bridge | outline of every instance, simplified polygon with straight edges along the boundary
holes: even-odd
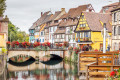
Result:
[[[63,67],[63,62],[60,63],[55,65],[46,65],[42,63],[36,64],[35,62],[27,66],[15,66],[11,64],[8,63],[7,68],[8,66],[8,71],[12,72],[15,71],[29,71],[30,69],[30,71],[38,69],[41,70],[46,69],[53,70],[62,69]]]
[[[54,50],[42,51],[38,51],[27,49],[29,50],[25,49],[27,50],[20,49],[17,49],[13,50],[8,50],[8,59],[14,57],[14,56],[23,55],[27,55],[33,57],[35,60],[37,56],[38,58],[39,56],[39,59],[45,56],[46,55],[54,54],[59,56],[63,58],[64,58],[65,50]]]

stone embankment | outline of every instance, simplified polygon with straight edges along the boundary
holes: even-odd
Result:
[[[6,80],[6,62],[5,55],[0,55],[0,80]]]

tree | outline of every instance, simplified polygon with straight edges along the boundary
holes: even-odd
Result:
[[[10,22],[9,21],[8,28],[8,40],[12,42],[13,41],[17,41],[22,42],[27,41],[28,43],[29,39],[29,35],[25,33],[27,32],[23,31],[22,31],[17,27]]]
[[[16,25],[14,25],[10,22],[9,21],[8,28],[8,40],[11,41],[16,41],[17,39],[17,35],[16,37],[17,31],[17,30],[15,26]]]
[[[6,8],[6,4],[5,1],[7,0],[0,0],[0,16],[3,16],[4,11],[5,13]]]

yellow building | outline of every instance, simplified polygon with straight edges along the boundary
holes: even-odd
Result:
[[[6,33],[0,33],[0,48],[5,47],[6,47]]]
[[[6,47],[6,43],[8,40],[8,25],[9,19],[6,17],[8,16],[4,17],[6,18],[0,17],[0,48],[5,47]]]
[[[94,50],[102,50],[103,44],[103,37],[101,33],[101,30],[103,30],[103,23],[106,23],[106,27],[108,31],[108,33],[111,37],[112,25],[109,23],[111,23],[111,19],[112,19],[110,15],[111,14],[106,14],[91,12],[82,12],[80,17],[79,21],[75,30],[76,36],[75,34],[76,41],[79,47],[82,49],[85,47],[88,47],[90,50],[90,48]],[[110,45],[111,43],[111,39],[109,36],[106,41],[106,49],[108,45],[108,41]]]

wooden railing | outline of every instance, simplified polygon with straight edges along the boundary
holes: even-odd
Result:
[[[79,55],[79,73],[83,72],[88,73],[86,75],[87,79],[90,79],[90,77],[94,76],[101,77],[99,76],[104,76],[109,74],[110,76],[110,70],[111,72],[114,68],[114,66],[116,66],[115,69],[119,64],[119,52],[114,52],[116,51],[112,52],[108,52],[104,53],[100,52],[81,52]]]

